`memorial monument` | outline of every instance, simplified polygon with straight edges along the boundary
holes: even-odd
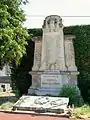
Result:
[[[59,112],[58,113],[58,114],[62,113],[66,113],[68,112],[68,108],[67,107],[69,102],[69,98],[67,97],[59,97],[60,92],[60,88],[65,84],[72,84],[77,85],[77,77],[78,73],[77,68],[75,64],[75,59],[74,50],[73,41],[75,38],[75,36],[73,35],[64,35],[63,30],[63,26],[61,17],[56,15],[52,15],[45,18],[42,29],[43,29],[43,35],[38,37],[34,37],[33,40],[34,41],[35,41],[34,60],[34,62],[32,70],[30,73],[32,76],[32,84],[29,89],[28,91],[28,95],[27,96],[23,96],[14,104],[13,109],[14,110],[32,111],[40,113],[48,113],[50,114]],[[30,97],[29,95],[30,93]]]
[[[43,34],[41,38],[41,36],[33,38],[33,41],[35,41],[34,60],[34,62],[32,70],[30,73],[32,76],[32,86],[29,88],[28,93],[28,94],[35,95],[47,95],[58,96],[60,92],[60,88],[65,84],[72,84],[77,85],[77,75],[78,73],[77,68],[75,64],[75,57],[74,50],[73,41],[75,38],[75,36],[73,35],[64,35],[63,30],[63,26],[61,17],[56,15],[50,15],[45,18],[42,28],[43,30]]]

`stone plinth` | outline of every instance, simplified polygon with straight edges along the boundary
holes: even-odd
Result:
[[[67,71],[69,72],[65,71],[51,70],[47,70],[45,71],[41,71],[37,72],[39,71],[35,72],[30,72],[31,75],[32,73],[32,86],[29,88],[28,93],[28,94],[33,95],[46,95],[55,96],[59,96],[60,92],[60,88],[65,84],[72,84],[77,85],[76,77],[78,73],[79,72],[72,71],[74,72]]]

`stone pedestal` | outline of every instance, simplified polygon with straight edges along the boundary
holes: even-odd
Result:
[[[78,72],[71,72],[61,71],[61,72],[57,70],[45,70],[47,71],[37,72],[31,72],[32,76],[32,86],[29,88],[28,93],[28,94],[35,95],[46,95],[55,96],[59,96],[61,87],[65,84],[72,84],[77,85],[77,76]]]

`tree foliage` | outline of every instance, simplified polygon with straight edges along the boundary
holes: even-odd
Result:
[[[23,56],[21,60],[19,66],[18,64],[18,68],[13,62],[11,69],[11,83],[13,90],[16,94],[17,96],[17,93],[20,97],[22,94],[27,94],[29,88],[32,83],[31,77],[32,78],[30,74],[28,73],[30,72],[33,65],[34,53],[34,42],[32,41],[28,41],[28,45],[26,47],[26,52],[27,54]]]
[[[25,20],[25,16],[23,11],[20,7],[20,5],[24,2],[25,4],[25,1],[19,0],[0,0],[0,67],[6,65],[4,64],[11,63],[14,59],[15,63],[17,63],[18,64],[23,55],[24,53],[25,55],[26,50],[25,45],[27,45],[27,43],[26,39],[28,39],[29,35],[27,31],[22,25]]]

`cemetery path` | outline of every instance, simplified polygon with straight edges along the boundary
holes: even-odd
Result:
[[[67,118],[61,117],[47,116],[31,115],[32,114],[20,114],[8,113],[0,112],[0,120],[70,120]]]

